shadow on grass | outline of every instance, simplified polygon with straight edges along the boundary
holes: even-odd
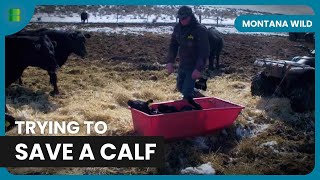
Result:
[[[37,90],[35,91],[26,87],[21,86],[17,85],[13,85],[6,89],[6,100],[7,98],[6,104],[11,106],[12,107],[17,108],[21,108],[26,105],[30,107],[32,110],[41,112],[46,113],[52,112],[56,110],[58,108],[57,105],[56,105],[49,101],[49,97],[50,95],[45,93],[45,91],[41,90]]]

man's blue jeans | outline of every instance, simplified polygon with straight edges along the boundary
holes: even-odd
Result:
[[[194,94],[195,80],[193,79],[192,78],[193,69],[184,69],[180,68],[178,69],[177,84],[177,90],[183,94],[183,99],[185,99],[194,98]]]

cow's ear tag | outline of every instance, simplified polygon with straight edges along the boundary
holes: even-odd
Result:
[[[41,44],[35,44],[35,46],[36,50],[40,50],[41,46]]]

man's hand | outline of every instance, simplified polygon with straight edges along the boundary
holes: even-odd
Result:
[[[174,72],[174,68],[172,63],[168,63],[166,67],[167,71],[169,75]]]
[[[196,80],[197,78],[198,80],[201,76],[201,72],[196,69],[195,69],[192,74],[192,79]]]

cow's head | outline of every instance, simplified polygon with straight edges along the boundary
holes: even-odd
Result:
[[[34,41],[34,47],[38,55],[40,55],[40,57],[33,60],[32,64],[34,64],[40,67],[49,71],[50,72],[54,72],[57,70],[58,66],[58,65],[55,58],[55,54],[54,47],[58,44],[54,41],[51,41],[46,34],[45,36],[41,36],[35,43]]]
[[[90,38],[92,36],[88,33],[84,34],[78,31],[77,32],[69,33],[68,37],[71,41],[70,42],[71,49],[73,53],[82,57],[83,59],[87,54],[86,48],[85,46],[86,38]]]

